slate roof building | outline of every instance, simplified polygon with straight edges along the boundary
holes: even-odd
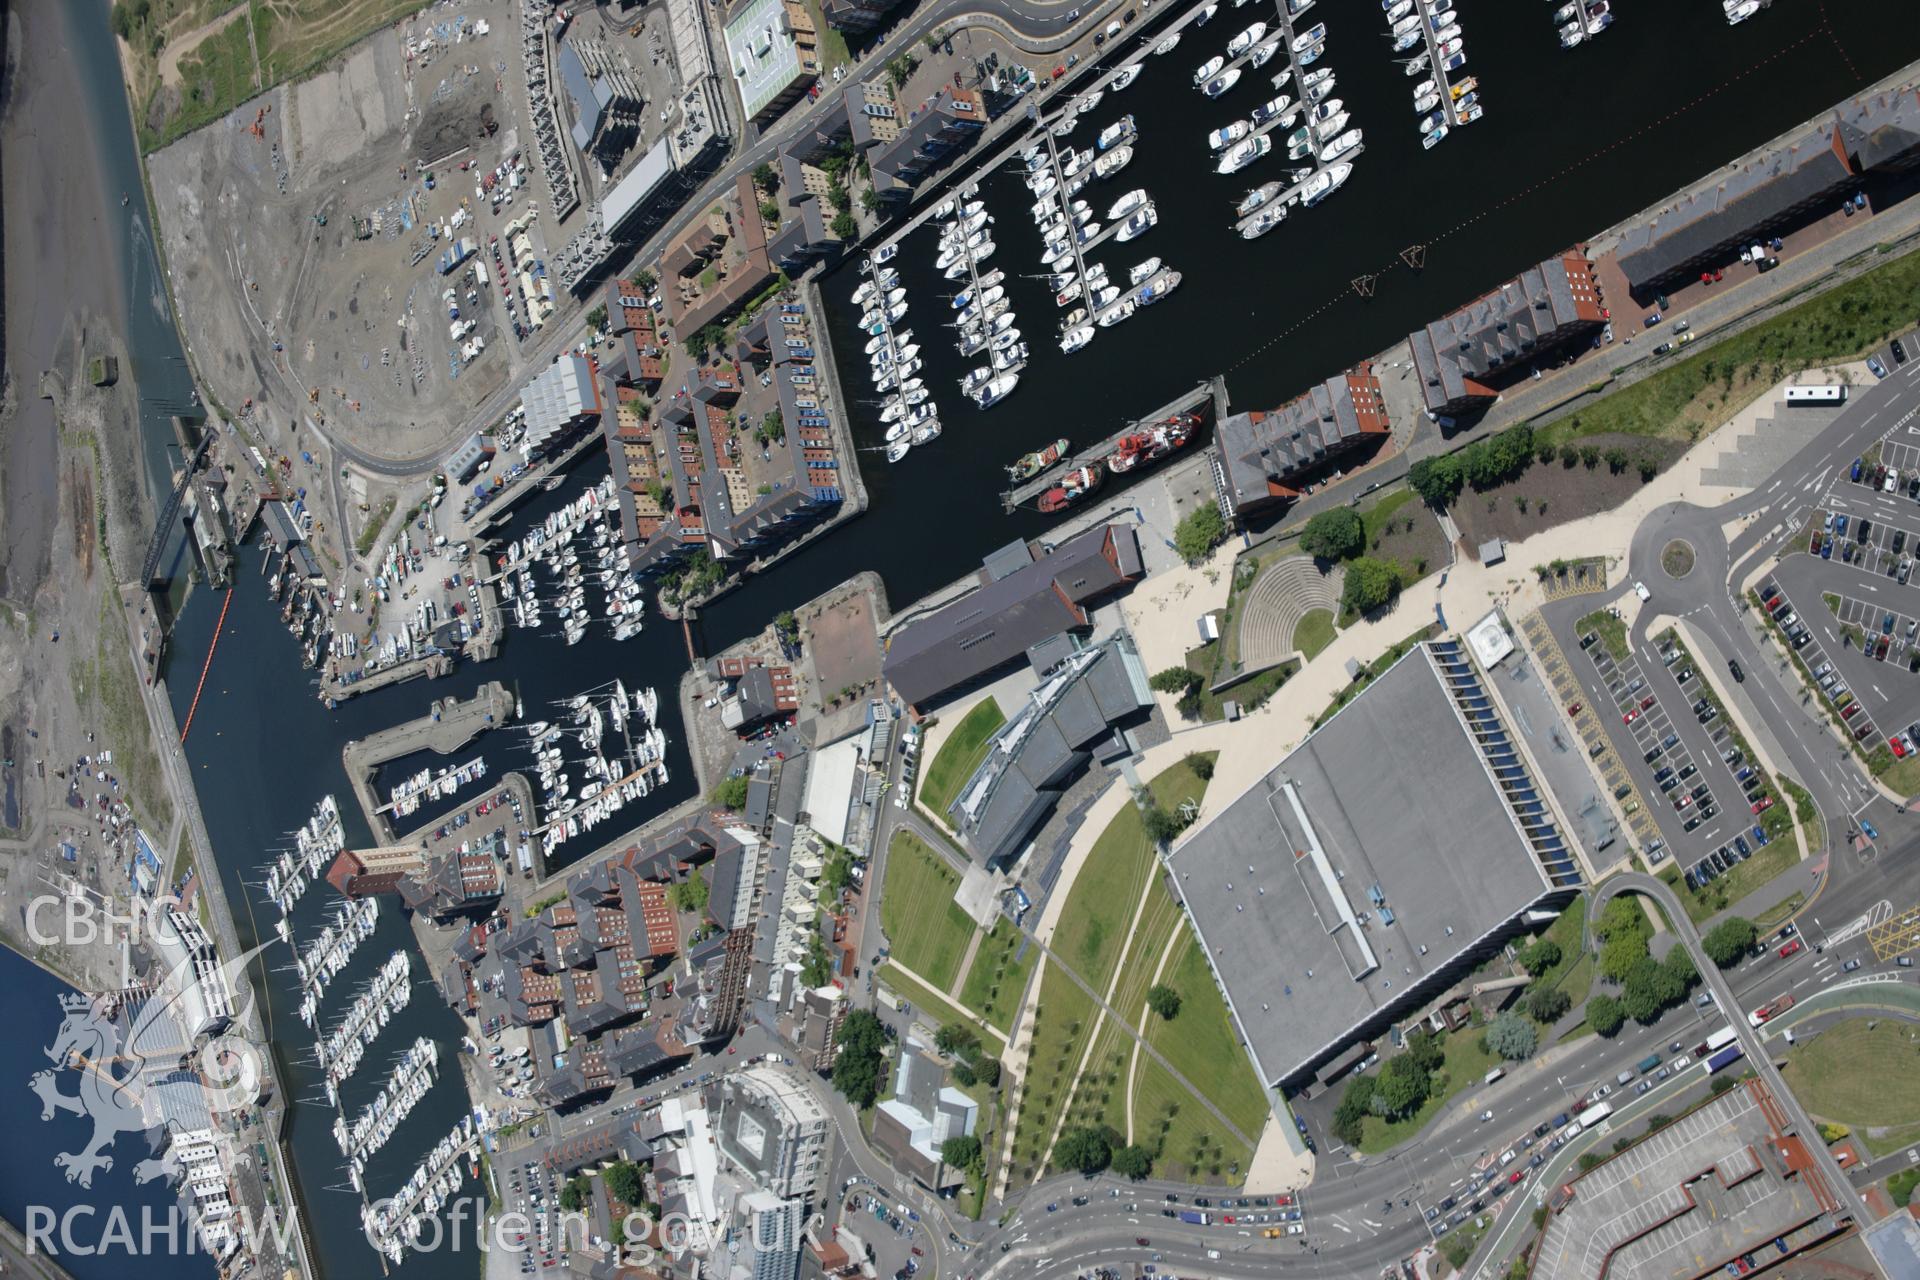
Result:
[[[1385,438],[1392,432],[1380,384],[1369,363],[1328,380],[1276,410],[1234,413],[1219,419],[1212,453],[1217,493],[1227,520],[1254,518],[1298,499],[1307,474],[1366,443]]]
[[[1814,209],[1833,204],[1857,179],[1842,126],[1827,124],[1763,155],[1705,190],[1691,194],[1647,223],[1628,229],[1617,247],[1618,263],[1635,297],[1644,301],[1664,287],[1685,282],[1704,269],[1732,262],[1745,245],[1787,229]]]
[[[1076,652],[1054,668],[1030,694],[1028,703],[993,737],[984,760],[947,809],[957,831],[973,856],[988,864],[1015,856],[1090,759],[1117,760],[1133,753],[1122,727],[1145,717],[1154,705],[1147,675],[1129,637],[1122,634],[1098,646]],[[1034,659],[1037,673],[1047,657]]]
[[[1920,167],[1920,94],[1912,85],[1852,102],[1839,112],[1839,126],[1843,143],[1857,170],[1866,173],[1898,175]]]
[[[1571,340],[1597,332],[1604,323],[1602,302],[1584,246],[1578,246],[1557,257],[1545,260],[1480,299],[1412,333],[1409,340],[1426,407],[1433,415],[1453,415],[1489,405],[1500,395],[1496,383]]]
[[[1117,524],[1093,527],[925,618],[914,621],[891,637],[883,667],[886,679],[906,703],[922,708],[941,696],[1023,656],[1031,646],[1061,633],[1089,626],[1089,607],[1125,590],[1145,574],[1135,529]]]
[[[405,905],[437,922],[443,922],[458,916],[490,912],[502,895],[503,885],[499,862],[487,852],[465,854],[450,853],[427,860],[422,868],[401,878],[394,887]]]
[[[972,145],[988,124],[988,113],[983,99],[976,91],[946,87],[913,110],[894,137],[869,151],[868,156],[874,190],[879,198],[890,201],[910,199],[915,188],[957,152]]]

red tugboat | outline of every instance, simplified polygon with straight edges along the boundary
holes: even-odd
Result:
[[[1099,489],[1104,481],[1104,473],[1098,466],[1088,465],[1072,470],[1062,477],[1060,483],[1046,491],[1038,500],[1038,509],[1043,513],[1054,513],[1068,508]]]
[[[1201,422],[1200,415],[1189,413],[1168,418],[1144,430],[1132,433],[1122,438],[1117,447],[1107,458],[1107,467],[1116,474],[1123,474],[1147,463],[1158,461],[1186,445]]]

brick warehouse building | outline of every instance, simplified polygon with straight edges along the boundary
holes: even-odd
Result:
[[[1584,244],[1537,264],[1494,291],[1411,334],[1409,340],[1426,407],[1431,415],[1457,415],[1488,407],[1498,398],[1500,386],[1524,373],[1527,367],[1563,344],[1599,331],[1605,321],[1604,308]]]

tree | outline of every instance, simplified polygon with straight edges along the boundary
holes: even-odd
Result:
[[[880,206],[880,199],[877,193],[871,186],[863,187],[860,194],[861,205],[864,211],[870,214],[876,214]]]
[[[977,1081],[988,1088],[994,1088],[999,1085],[1002,1073],[1001,1063],[996,1059],[989,1058],[977,1060],[973,1063]]]
[[[1703,946],[1710,959],[1723,970],[1738,962],[1753,946],[1756,940],[1757,932],[1751,920],[1738,916],[1728,918],[1712,928],[1702,939]]]
[[[955,1082],[964,1089],[973,1087],[977,1082],[977,1076],[973,1068],[966,1061],[956,1062],[952,1069],[952,1075]]]
[[[1537,940],[1523,950],[1519,957],[1520,964],[1530,975],[1537,977],[1560,963],[1563,953],[1557,942],[1544,937]]]
[[[1606,994],[1599,994],[1590,998],[1586,1006],[1586,1020],[1596,1033],[1604,1037],[1610,1037],[1617,1033],[1624,1022],[1626,1016],[1620,1001]]]
[[[840,241],[850,241],[858,238],[858,224],[850,212],[843,210],[836,214],[830,225],[831,233]]]
[[[1147,1148],[1138,1144],[1132,1144],[1112,1153],[1112,1169],[1121,1175],[1135,1181],[1142,1180],[1151,1175],[1153,1166],[1153,1153]]]
[[[809,988],[817,990],[831,984],[833,977],[833,965],[825,944],[819,932],[815,931],[808,936],[808,953],[802,964],[800,975],[802,983]]]
[[[1432,505],[1443,506],[1453,501],[1463,488],[1464,476],[1459,459],[1454,455],[1443,455],[1418,461],[1410,469],[1408,478],[1410,486],[1425,501]]]
[[[1600,969],[1604,976],[1622,983],[1638,962],[1648,958],[1647,941],[1637,933],[1623,932],[1608,937],[1601,950]]]
[[[1444,1062],[1444,1050],[1438,1038],[1423,1027],[1415,1030],[1406,1037],[1405,1050],[1407,1056],[1431,1073],[1440,1069]]]
[[[799,638],[799,627],[796,617],[790,609],[777,614],[773,624],[776,634],[783,644],[791,647],[797,645]]]
[[[1210,781],[1215,772],[1215,758],[1212,754],[1200,752],[1191,752],[1182,758],[1182,762],[1200,781]]]
[[[1389,1116],[1403,1115],[1418,1107],[1428,1097],[1431,1090],[1431,1077],[1426,1069],[1403,1054],[1390,1060],[1382,1070],[1374,1092],[1373,1108]]]
[[[608,318],[607,308],[603,304],[597,306],[590,311],[586,319],[589,329],[599,331],[606,329]]]
[[[1539,988],[1531,993],[1528,1004],[1529,1015],[1544,1025],[1551,1026],[1566,1014],[1571,1005],[1571,998],[1559,988]]]
[[[1487,1041],[1490,1049],[1509,1061],[1521,1061],[1531,1057],[1537,1046],[1537,1035],[1533,1024],[1510,1011],[1499,1015],[1487,1030]]]
[[[587,1202],[589,1191],[589,1181],[584,1175],[569,1180],[562,1188],[559,1195],[559,1202],[563,1210],[570,1212],[579,1212]]]
[[[895,90],[901,89],[919,65],[919,59],[910,52],[903,52],[886,64],[886,70]]]
[[[1650,935],[1651,927],[1644,912],[1636,900],[1630,896],[1622,895],[1614,898],[1609,902],[1594,925],[1595,932],[1607,939],[1623,933],[1636,933],[1644,937]]]
[[[1141,814],[1143,827],[1150,840],[1158,844],[1166,844],[1179,835],[1188,825],[1185,819],[1157,804],[1150,804]]]
[[[1399,570],[1394,564],[1371,557],[1361,556],[1348,562],[1342,592],[1342,608],[1356,614],[1365,614],[1385,604],[1396,596],[1401,586]]]
[[[1680,994],[1683,995],[1697,985],[1700,979],[1698,970],[1688,950],[1682,946],[1675,946],[1661,963],[1663,968],[1678,985]]]
[[[979,1037],[973,1028],[964,1023],[954,1022],[943,1025],[935,1035],[935,1045],[941,1052],[971,1061],[979,1049]]]
[[[1056,1163],[1088,1175],[1100,1172],[1110,1164],[1112,1155],[1107,1137],[1099,1128],[1077,1127],[1063,1132],[1054,1153]]]
[[[979,1138],[969,1135],[960,1135],[946,1139],[941,1145],[940,1154],[942,1162],[955,1169],[968,1170],[981,1158],[982,1150]]]
[[[878,1096],[886,1051],[887,1035],[884,1025],[871,1010],[860,1009],[849,1013],[843,1021],[835,1038],[837,1053],[832,1072],[833,1086],[855,1106],[862,1108],[872,1105]]]
[[[753,184],[762,190],[769,191],[775,188],[777,181],[776,172],[770,162],[763,161],[754,168],[751,175]]]
[[[635,272],[630,279],[640,292],[645,293],[651,292],[657,283],[657,279],[653,272],[643,269]]]
[[[1198,688],[1202,682],[1202,675],[1185,667],[1170,667],[1155,673],[1149,680],[1150,688],[1156,691],[1176,695],[1181,695]]]
[[[1359,554],[1365,547],[1365,528],[1361,517],[1350,507],[1338,507],[1315,514],[1307,523],[1299,539],[1299,545],[1304,552],[1323,560],[1345,560]]]
[[[1641,453],[1636,456],[1634,464],[1643,481],[1651,481],[1659,471],[1659,463],[1651,454]]]
[[[704,909],[709,899],[709,890],[707,882],[696,870],[686,880],[672,886],[669,892],[670,903],[678,910],[684,912],[697,912]]]
[[[1152,985],[1146,994],[1146,1002],[1151,1010],[1156,1013],[1164,1020],[1171,1021],[1178,1015],[1182,1002],[1179,993],[1172,988],[1163,984]]]
[[[1206,501],[1192,511],[1177,524],[1174,536],[1175,549],[1182,558],[1190,563],[1199,561],[1224,539],[1227,531],[1225,521],[1216,502]]]
[[[603,1175],[609,1193],[621,1203],[631,1207],[642,1204],[645,1193],[640,1167],[631,1161],[621,1160],[609,1167]]]
[[[1616,445],[1605,450],[1603,456],[1611,471],[1617,474],[1624,472],[1628,464],[1629,456],[1624,448]]]
[[[742,810],[746,802],[749,781],[743,776],[726,778],[712,789],[710,798],[716,805],[734,811]]]
[[[1372,1097],[1376,1086],[1372,1076],[1356,1076],[1351,1078],[1334,1113],[1332,1129],[1336,1137],[1350,1146],[1357,1144],[1363,1136],[1364,1118],[1370,1113]]]

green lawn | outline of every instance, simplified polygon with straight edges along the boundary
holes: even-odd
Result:
[[[1454,1097],[1483,1080],[1487,1071],[1503,1062],[1500,1056],[1480,1048],[1481,1030],[1473,1026],[1443,1035],[1442,1042],[1446,1062],[1434,1076],[1433,1091],[1425,1102],[1407,1117],[1391,1121],[1373,1116],[1365,1117],[1363,1137],[1357,1148],[1364,1154],[1381,1154],[1417,1135]]]
[[[1753,922],[1758,933],[1764,935],[1776,929],[1797,912],[1806,900],[1805,892],[1796,891],[1776,906],[1755,916]]]
[[[1789,1050],[1782,1074],[1785,1082],[1814,1118],[1849,1125],[1876,1156],[1899,1150],[1920,1135],[1920,1091],[1899,1084],[1912,1079],[1916,1054],[1920,1052],[1920,1031],[1891,1019],[1854,1018],[1835,1025]]]
[[[1001,919],[981,942],[965,978],[960,994],[961,1002],[1002,1031],[1010,1033],[1018,1001],[1027,984],[1038,951],[1030,947],[1022,957],[1015,958],[1024,936],[1010,921]]]
[[[912,831],[897,830],[890,845],[881,905],[881,920],[893,958],[945,992],[951,987],[976,925],[953,902],[960,877]]]
[[[1055,966],[1049,965],[1042,976],[1038,1004],[1034,1013],[1033,1038],[1022,1088],[1011,1175],[1016,1179],[1029,1181],[1043,1173],[1043,1161],[1056,1121],[1091,1033],[1095,1007],[1085,993]]]
[[[1095,990],[1104,992],[1120,956],[1121,946],[1142,892],[1157,867],[1156,852],[1143,827],[1138,807],[1124,804],[1096,841],[1074,881],[1051,942],[1051,951],[1062,958]],[[1171,811],[1187,798],[1199,799],[1206,786],[1183,760],[1158,775],[1147,786],[1157,802]]]
[[[1184,939],[1161,980],[1180,994],[1182,1002],[1176,1018],[1169,1023],[1151,1014],[1146,1035],[1149,1042],[1248,1136],[1257,1139],[1270,1113],[1269,1098],[1238,1038],[1203,951],[1190,930],[1184,930]]]
[[[1893,1175],[1886,1183],[1887,1192],[1896,1209],[1905,1208],[1909,1202],[1916,1187],[1920,1185],[1920,1168],[1912,1168]]]
[[[1801,785],[1785,774],[1780,774],[1775,776],[1780,791],[1786,800],[1792,803],[1810,854],[1816,856],[1825,846],[1824,823],[1810,793]]]
[[[1734,390],[1777,381],[1788,373],[1859,354],[1912,321],[1914,296],[1920,291],[1920,255],[1904,254],[1846,284],[1836,287],[1631,386],[1609,394],[1587,409],[1536,430],[1536,438],[1547,444],[1588,435],[1614,433],[1683,438],[1702,427],[1712,428],[1729,415],[1739,397]]]
[[[1329,609],[1315,609],[1309,611],[1301,617],[1293,636],[1294,645],[1309,662],[1332,642],[1336,634],[1333,614]]]
[[[919,793],[920,800],[945,822],[947,810],[963,785],[985,758],[990,738],[1005,722],[1005,715],[990,696],[974,707],[954,728],[941,744],[922,778]]]
[[[1616,661],[1625,661],[1630,654],[1624,622],[1603,608],[1582,617],[1575,624],[1576,633],[1582,637],[1591,632],[1598,631],[1602,642]]]
[[[1576,1010],[1587,998],[1597,971],[1597,964],[1592,954],[1584,948],[1584,931],[1588,899],[1583,895],[1572,902],[1539,936],[1553,940],[1561,949],[1561,959],[1556,965],[1535,976],[1539,985],[1559,987],[1568,997]]]
[[[942,993],[932,991],[905,974],[897,965],[884,964],[876,970],[876,980],[913,1005],[916,1013],[924,1013],[929,1020],[943,1023],[951,1021],[964,1021],[960,1006]],[[991,1035],[983,1035],[983,1041],[989,1052],[997,1054],[1003,1050],[1005,1043],[995,1041]]]
[[[1788,836],[1772,838],[1771,843],[1754,851],[1750,859],[1740,862],[1726,873],[1710,882],[1701,892],[1690,892],[1685,888],[1684,877],[1676,874],[1677,892],[1686,907],[1690,919],[1698,924],[1726,909],[1794,867],[1799,860],[1798,849],[1789,832]],[[1750,829],[1744,829],[1752,846]],[[1742,816],[1752,822],[1751,814]]]
[[[1375,540],[1382,537],[1389,521],[1398,518],[1399,509],[1416,496],[1411,488],[1404,488],[1387,495],[1367,509],[1361,511],[1366,545],[1371,547]]]
[[[1135,1139],[1158,1150],[1154,1173],[1155,1178],[1201,1182],[1238,1182],[1250,1164],[1253,1151],[1232,1135],[1160,1064],[1142,1053],[1134,1090]],[[1250,1135],[1258,1139],[1257,1128]]]

